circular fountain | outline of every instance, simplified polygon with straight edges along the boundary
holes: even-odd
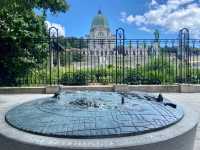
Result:
[[[53,97],[40,99],[28,102],[15,107],[5,113],[5,120],[7,127],[12,129],[12,133],[9,133],[9,136],[5,135],[8,141],[13,141],[16,146],[8,150],[22,149],[24,144],[25,150],[41,150],[50,149],[54,150],[83,149],[119,149],[128,148],[132,150],[157,150],[161,149],[180,150],[192,150],[193,143],[197,122],[196,118],[188,117],[188,113],[192,114],[189,110],[181,107],[165,99],[160,95],[157,97],[145,94],[146,93],[129,93],[89,91],[72,91],[66,92],[60,91],[53,96]],[[186,124],[189,120],[190,127]],[[1,143],[2,135],[0,137],[0,145]],[[3,143],[5,148],[7,143]]]
[[[51,98],[43,99],[26,103],[11,109],[6,115],[6,120],[9,124],[18,129],[29,132],[42,135],[59,137],[76,138],[93,138],[116,137],[136,135],[154,131],[167,127],[179,121],[183,116],[183,110],[178,106],[147,95],[139,95],[134,93],[130,94],[107,92],[69,92],[67,93],[61,93],[58,95]]]

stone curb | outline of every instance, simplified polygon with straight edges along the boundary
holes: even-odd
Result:
[[[88,90],[107,91],[122,91],[127,92],[132,91],[151,92],[173,93],[200,93],[200,84],[176,84],[174,85],[100,85],[80,86],[63,86],[63,89],[66,90]],[[26,93],[35,94],[52,94],[59,90],[59,86],[57,85],[53,86],[35,87],[0,87],[0,94],[28,94]]]
[[[46,88],[44,87],[0,87],[0,94],[26,94],[30,93],[31,94],[45,94],[46,90]]]

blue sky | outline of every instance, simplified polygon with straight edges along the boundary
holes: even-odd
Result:
[[[108,19],[111,31],[114,33],[116,28],[121,27],[125,29],[127,38],[141,39],[146,38],[153,38],[153,32],[155,29],[159,29],[161,38],[177,38],[177,31],[181,28],[186,27],[190,29],[191,33],[194,38],[200,37],[199,31],[200,27],[200,6],[198,0],[68,0],[69,5],[70,3],[70,8],[68,12],[64,14],[60,14],[53,16],[49,13],[48,14],[47,21],[58,24],[62,25],[64,27],[66,36],[75,36],[80,37],[84,36],[89,33],[90,28],[93,17],[96,15],[98,10],[101,9],[103,13]]]

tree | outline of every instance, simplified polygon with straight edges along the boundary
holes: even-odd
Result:
[[[16,85],[18,79],[28,73],[32,68],[37,67],[42,64],[46,60],[47,54],[47,40],[48,34],[45,23],[46,11],[48,10],[54,14],[61,12],[66,12],[69,7],[65,0],[1,0],[0,3],[0,85]],[[35,13],[34,9],[39,9],[43,12],[40,16]]]
[[[0,3],[0,8],[6,8],[6,9],[10,7],[18,5],[18,6],[22,6],[20,8],[20,10],[28,9],[32,11],[33,9],[34,8],[46,10],[51,10],[49,11],[53,13],[66,12],[68,10],[69,6],[65,0],[1,0]]]

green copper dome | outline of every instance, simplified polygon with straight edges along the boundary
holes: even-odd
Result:
[[[97,16],[95,16],[92,22],[91,29],[102,27],[100,28],[109,28],[108,22],[106,17],[102,15],[102,13],[99,9]]]

